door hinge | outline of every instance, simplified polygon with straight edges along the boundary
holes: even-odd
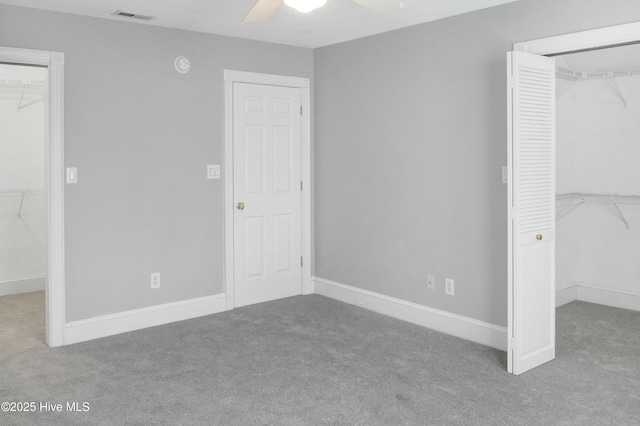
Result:
[[[303,191],[303,181],[300,181],[300,191]]]
[[[303,107],[304,106],[300,105],[300,114],[302,117],[303,113]]]
[[[510,338],[510,342],[509,347],[510,350],[515,351],[516,349],[516,343],[517,343],[515,338]]]
[[[300,258],[300,264],[302,268],[303,266],[303,257]]]

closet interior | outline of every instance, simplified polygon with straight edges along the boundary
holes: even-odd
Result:
[[[0,63],[0,339],[4,350],[15,349],[32,341],[44,344],[45,291],[48,266],[48,248],[46,178],[46,125],[47,68]]]
[[[577,300],[640,311],[640,44],[557,56],[557,156],[556,173],[557,196],[556,277],[558,306]]]

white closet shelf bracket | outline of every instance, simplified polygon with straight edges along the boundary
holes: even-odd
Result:
[[[557,99],[559,99],[565,94],[574,86],[577,81],[578,80],[573,80],[562,89],[557,91],[556,98]]]
[[[615,80],[612,78],[608,80],[613,88],[614,91],[618,97],[619,97],[623,104],[626,109],[627,107],[627,102],[618,85]]]
[[[626,228],[630,228],[629,224],[624,215],[618,206],[619,204],[634,205],[640,205],[640,196],[632,195],[581,193],[569,193],[567,194],[558,194],[556,197],[556,204],[558,207],[567,206],[571,206],[571,208],[561,214],[558,214],[556,220],[559,221],[578,208],[582,205],[591,203],[596,204],[608,204],[612,205],[621,221],[625,224]]]

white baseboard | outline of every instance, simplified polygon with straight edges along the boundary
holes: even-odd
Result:
[[[625,309],[640,311],[640,292],[632,292],[614,289],[587,283],[577,283],[577,300]]]
[[[615,289],[595,284],[580,282],[575,282],[565,287],[557,290],[556,294],[557,306],[561,306],[559,299],[563,297],[564,304],[574,301],[581,301],[608,306],[625,309],[640,311],[640,292],[633,292]]]
[[[226,311],[225,293],[215,295],[160,305],[76,321],[70,322],[65,325],[64,345],[66,345],[141,329],[170,323]]]
[[[379,313],[438,331],[488,346],[506,351],[507,347],[507,328],[503,327],[406,301],[381,294],[334,282],[313,276],[315,293],[320,295],[351,304]]]
[[[44,276],[33,276],[31,277],[26,277],[0,281],[0,296],[19,294],[38,291],[45,291],[46,279]]]
[[[577,288],[574,282],[564,286],[556,290],[556,307],[559,307],[569,303],[577,300]]]

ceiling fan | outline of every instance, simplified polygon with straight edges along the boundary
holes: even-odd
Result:
[[[255,4],[243,19],[242,23],[257,23],[267,21],[271,16],[283,2],[287,5],[303,13],[306,13],[323,6],[327,0],[257,0]],[[352,0],[356,3],[380,15],[385,15],[396,9],[402,7],[398,0]]]

